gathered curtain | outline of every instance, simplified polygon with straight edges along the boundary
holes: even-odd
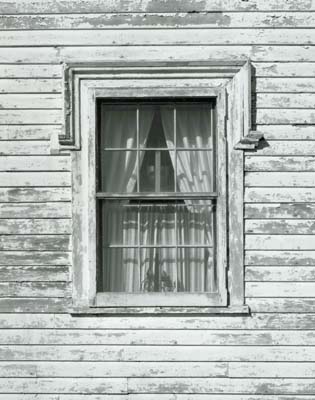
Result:
[[[186,200],[177,204],[132,204],[128,201],[107,201],[102,208],[102,225],[104,242],[103,257],[103,290],[119,292],[159,291],[212,292],[216,290],[213,250],[213,214],[210,202],[203,200]],[[211,146],[211,121],[209,108],[177,108],[176,113],[176,143],[174,143],[174,110],[167,106],[161,106],[160,110],[163,129],[177,181],[177,190],[181,192],[213,192],[212,174],[212,151],[194,150]],[[101,144],[103,148],[125,148],[129,150],[119,152],[113,157],[107,157],[107,150],[102,158],[103,177],[102,182],[104,190],[118,193],[134,191],[137,183],[137,153],[130,148],[136,147],[137,127],[135,121],[135,110],[117,111],[104,114],[103,133],[106,132],[106,144],[104,137]],[[149,134],[154,114],[154,107],[145,107],[141,112],[142,143],[138,146],[144,148]],[[173,152],[175,146],[187,149]],[[116,245],[121,247],[112,248],[107,245]],[[139,170],[143,159],[139,158]],[[139,244],[152,247],[143,247],[139,248]]]

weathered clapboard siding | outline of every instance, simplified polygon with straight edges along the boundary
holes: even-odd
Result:
[[[297,3],[293,0],[258,0],[254,2],[241,2],[237,0],[217,0],[197,1],[185,0],[178,3],[172,4],[155,0],[132,0],[128,2],[121,0],[113,2],[108,0],[104,1],[98,0],[81,0],[73,2],[66,0],[57,3],[51,0],[46,2],[42,0],[24,0],[17,2],[14,0],[9,0],[4,3],[2,7],[1,14],[18,14],[29,13],[33,14],[66,13],[74,14],[79,13],[120,12],[129,13],[131,9],[133,13],[146,12],[187,12],[240,11],[244,12],[253,10],[254,11],[278,10],[283,11],[313,11],[315,8],[313,1],[307,0],[302,0]]]
[[[210,0],[169,1],[159,0],[60,0],[0,0],[0,313],[0,399],[11,400],[101,400],[267,400],[310,400],[314,398],[315,254],[315,155],[315,61],[315,2],[311,0]],[[160,310],[150,309],[151,315],[79,317],[67,313],[71,304],[71,154],[50,155],[50,137],[63,132],[62,62],[125,61],[150,62],[171,60],[188,61],[225,59],[235,61],[251,57],[253,68],[252,94],[253,122],[265,139],[257,151],[245,153],[245,276],[246,302],[253,313],[249,316],[226,315],[222,316],[153,316]],[[201,79],[193,82],[198,88],[205,82]],[[180,81],[173,78],[169,85],[180,85]],[[132,79],[121,84],[133,85]]]

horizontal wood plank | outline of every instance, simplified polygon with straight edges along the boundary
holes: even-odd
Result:
[[[237,362],[229,364],[229,377],[253,377],[276,378],[312,378],[315,374],[315,367],[313,363],[279,363],[273,364],[272,369],[269,363],[242,363]]]
[[[230,361],[292,361],[296,362],[301,361],[315,361],[315,353],[314,346],[301,346],[297,347],[287,346],[191,346],[163,346],[163,348],[156,346],[105,346],[99,345],[79,346],[63,345],[65,346],[41,345],[34,346],[22,345],[17,346],[11,345],[3,345],[0,349],[0,361],[25,361],[29,360],[48,361],[104,361],[104,353],[108,361],[216,361],[220,360],[221,362]]]
[[[39,141],[42,140],[48,141],[52,135],[56,136],[62,133],[62,125],[36,125],[28,124],[26,125],[0,125],[0,141],[29,140],[35,140]],[[45,150],[43,150],[45,154],[48,152],[47,145],[48,147],[48,142],[44,142],[42,145],[46,145]],[[24,146],[31,146],[31,143],[24,143]],[[30,148],[30,154],[34,150]],[[18,147],[15,147],[18,149],[15,151],[19,152]],[[14,146],[18,146],[17,142]],[[38,147],[40,144],[38,142]]]
[[[148,362],[144,363],[140,362],[130,362],[126,363],[118,362],[82,362],[78,363],[68,362],[0,362],[0,373],[2,377],[142,377],[172,377],[170,376],[178,377],[183,376],[192,377],[223,377],[228,375],[228,364],[217,362],[184,362],[186,363],[176,362],[169,363],[161,362]]]
[[[47,187],[51,186],[56,187],[66,187],[71,185],[71,176],[70,172],[36,172],[31,171],[27,172],[0,172],[0,187],[25,187],[29,186],[34,187]]]
[[[260,235],[257,234],[253,235],[245,235],[245,249],[252,250],[313,250],[315,241],[315,235],[282,235],[278,234],[274,235]]]
[[[258,265],[271,266],[290,265],[315,266],[315,251],[275,251],[247,250],[245,254],[245,265]],[[248,292],[246,296],[249,296]]]
[[[260,218],[265,219],[273,218],[278,219],[285,219],[289,218],[296,219],[314,219],[315,204],[311,203],[287,203],[283,204],[275,203],[267,204],[269,203],[265,203],[257,204],[251,203],[245,205],[245,218],[252,219],[256,219]]]
[[[271,125],[267,126],[265,125],[261,125],[256,128],[263,134],[266,141],[273,140],[285,140],[289,141],[294,140],[298,141],[299,140],[315,140],[315,135],[314,131],[313,126],[301,125]]]
[[[16,79],[11,78],[11,79],[2,78],[0,81],[0,93],[36,93],[40,92],[45,93],[52,93],[56,92],[60,93],[62,87],[60,79],[53,79],[55,78],[47,79],[39,78],[35,79],[31,78],[27,79],[15,78]]]
[[[315,188],[315,174],[312,172],[245,172],[245,186],[250,187],[302,187],[306,188],[308,187]],[[1,181],[1,173],[0,175],[0,183]]]
[[[3,15],[0,21],[0,29],[44,29],[94,29],[117,28],[161,28],[179,26],[177,27],[238,28],[260,28],[264,27],[271,28],[275,27],[290,28],[300,28],[314,26],[315,21],[315,17],[314,13],[294,12],[287,11],[273,12],[250,12],[246,13],[232,12],[223,12],[221,11],[208,13],[206,12],[160,12],[156,13],[150,12],[145,12],[145,14],[130,13],[110,13],[66,14],[62,15],[54,14],[43,14],[40,19],[37,15],[28,14],[14,15]]]
[[[257,108],[274,108],[281,109],[281,116],[285,110],[285,108],[293,108],[297,109],[302,108],[308,109],[309,108],[315,108],[315,101],[313,93],[291,93],[256,93],[255,104]],[[286,113],[290,113],[287,110]]]
[[[56,2],[52,0],[45,1],[41,0],[21,0],[17,3],[13,0],[6,0],[2,7],[1,14],[22,14],[27,13],[34,14],[65,13],[63,14],[88,13],[101,13],[105,12],[110,13],[117,12],[126,13],[131,12],[135,13],[144,12],[187,12],[191,11],[195,12],[232,11],[265,11],[269,10],[292,11],[314,11],[315,7],[313,2],[308,0],[300,0],[298,3],[293,0],[258,0],[254,2],[240,2],[236,0],[209,0],[201,2],[196,0],[184,0],[179,3],[175,3],[163,2],[155,0],[133,0],[127,3],[122,0],[113,2],[108,0],[104,1],[98,0],[74,0],[76,1],[64,0],[61,2]]]
[[[87,394],[92,393],[127,393],[127,378],[93,378],[93,380],[88,378],[29,378],[0,378],[0,391],[3,393],[14,393],[18,392],[29,393],[83,393]]]
[[[0,282],[0,297],[63,297],[68,294],[68,282]]]
[[[177,61],[197,60],[210,61],[217,60],[242,61],[249,58],[255,62],[275,62],[294,61],[306,62],[315,61],[315,51],[313,47],[305,46],[287,46],[283,45],[275,46],[270,45],[228,46],[168,46],[124,46],[120,47],[106,46],[46,47],[32,47],[0,48],[0,57],[3,63],[39,63],[82,62],[82,59],[86,62],[113,60],[136,62],[146,60],[150,60],[150,62],[158,62],[173,61],[175,51]],[[39,91],[25,83],[25,90],[21,90],[21,83],[17,79],[16,88],[10,89],[9,79],[2,92],[15,92],[18,90],[24,92],[35,93]],[[59,92],[61,81],[56,80],[56,82],[50,83],[40,85],[42,92]],[[314,91],[314,78],[310,78],[309,83],[302,81],[296,91]],[[264,89],[272,92],[277,90],[277,83]],[[65,27],[66,20],[62,19],[62,26]],[[105,19],[97,17],[104,23]],[[18,21],[19,28],[23,25]],[[33,20],[29,22],[33,26]],[[39,87],[39,81],[35,84]],[[155,17],[160,20],[160,16]]]
[[[71,248],[71,237],[68,235],[26,235],[0,235],[0,251],[9,250],[14,250],[18,249],[22,251],[32,250],[41,251],[52,251],[56,250],[63,251],[69,251]]]
[[[70,308],[72,301],[72,297],[64,298],[56,298],[36,297],[20,298],[0,297],[0,312],[13,314],[17,313],[21,316],[26,313],[32,312],[33,313],[42,313],[42,315],[49,313],[62,313],[67,312]]]
[[[36,124],[34,123],[43,124],[58,124],[62,123],[63,117],[62,110],[10,110],[0,109],[0,120],[2,124],[12,125],[21,124]]]
[[[289,281],[296,282],[300,282],[315,281],[315,268],[311,266],[306,267],[300,266],[289,266],[291,267],[283,266],[275,266],[267,267],[261,266],[257,267],[253,266],[247,266],[245,272],[245,277],[246,281],[257,282],[281,281],[285,282]]]
[[[71,201],[71,188],[52,188],[54,187],[46,188],[32,188],[27,187],[23,188],[0,188],[0,203],[18,203],[23,202],[28,203],[49,202],[64,202]],[[5,218],[10,218],[9,210],[23,210],[23,207],[28,207],[28,204],[23,204],[19,205],[15,204],[0,205],[2,208],[2,212],[7,211]],[[35,218],[31,211],[35,208],[35,206],[29,208],[25,208],[23,212],[31,212],[31,214],[25,214],[21,217]],[[63,205],[60,206],[51,204],[45,207],[51,207],[51,210],[55,210],[62,209]],[[68,210],[66,214],[62,218],[67,218],[71,215]],[[52,212],[51,218],[56,218]],[[69,205],[66,204],[63,206],[69,208]],[[21,214],[18,214],[20,219]],[[47,214],[46,217],[50,218]]]
[[[0,159],[0,172],[18,172],[31,171],[29,172],[38,171],[70,171],[71,161],[69,156],[56,156],[21,156],[17,157],[13,156],[2,156]]]
[[[300,63],[291,62],[285,63],[270,63],[254,63],[256,77],[279,77],[283,76],[288,77],[308,77],[306,76],[313,77],[315,74],[315,63],[303,63],[303,69]]]
[[[112,330],[95,331],[91,330],[69,330],[63,329],[59,330],[25,329],[27,330],[1,329],[0,340],[1,345],[92,345],[124,345],[129,346],[152,345],[168,346],[172,345],[177,346],[218,346],[222,345],[231,346],[272,346],[285,345],[298,346],[302,345],[314,346],[315,342],[315,331],[309,331],[301,332],[293,331],[285,331],[281,332],[273,331],[246,331],[242,330],[236,331],[210,331],[212,330],[202,331],[198,330],[178,331],[171,330],[155,331],[148,330],[144,331]]]
[[[252,312],[265,313],[278,313],[314,313],[314,299],[312,298],[259,298],[247,297],[245,300],[246,304],[248,304]]]
[[[267,234],[288,234],[311,235],[315,233],[315,219],[311,220],[306,219],[298,220],[289,220],[283,219],[275,220],[277,219],[267,220],[254,219],[252,220],[245,220],[245,232],[248,233],[260,234],[258,233]]]
[[[143,30],[122,29],[90,30],[72,30],[66,31],[62,30],[29,31],[27,35],[22,31],[3,31],[0,40],[0,47],[31,46],[89,46],[93,45],[104,46],[173,45],[223,45],[262,44],[262,45],[271,44],[275,45],[279,44],[312,45],[315,41],[315,32],[310,29],[283,29],[279,30],[269,29],[233,29],[225,30],[224,36],[221,29],[211,29],[211,35],[204,29],[190,29],[190,34],[187,36],[187,29],[183,29],[177,28],[170,36],[168,30],[160,29],[147,30],[144,35]]]
[[[28,94],[12,93],[8,94],[0,94],[0,108],[5,109],[61,109],[63,105],[61,95],[57,94],[42,94],[36,93]]]
[[[251,157],[258,156],[313,156],[315,153],[315,141],[309,141],[305,140],[303,141],[299,140],[285,141],[286,140],[279,141],[275,140],[275,141],[268,140],[270,141],[264,142],[264,147],[259,149],[256,153],[252,152]],[[259,127],[257,129],[259,132]]]
[[[245,171],[272,171],[286,172],[293,171],[300,172],[315,171],[315,156],[302,157],[304,156],[297,157],[291,156],[286,157],[284,156],[280,157],[256,156],[254,157],[250,156],[246,156],[245,161]]]
[[[141,330],[153,329],[154,330],[204,330],[215,329],[224,330],[229,329],[242,330],[246,329],[253,330],[291,330],[313,330],[315,321],[315,313],[309,314],[301,311],[293,314],[289,314],[284,312],[278,314],[262,313],[258,314],[254,313],[250,316],[238,316],[238,317],[226,315],[222,317],[179,316],[172,318],[168,316],[136,316],[106,316],[106,318],[95,318],[95,316],[86,316],[83,318],[67,313],[56,314],[50,313],[38,315],[30,312],[23,315],[10,314],[4,313],[0,314],[0,329],[10,328],[64,329],[84,329],[91,330],[95,329],[100,330],[106,329]]]
[[[270,109],[258,109],[256,113],[256,122],[259,124],[310,124],[310,125],[315,123],[315,112],[311,109]]]
[[[29,140],[11,141],[9,139],[1,141],[0,152],[0,156],[9,155],[50,155],[50,142],[47,140]]]
[[[315,298],[315,282],[247,282],[245,285],[245,290],[246,296],[251,297],[306,297]]]
[[[12,218],[10,219],[20,218],[24,219],[26,215],[29,218],[50,218],[71,218],[71,203],[67,202],[62,202],[50,203],[46,203],[0,203],[0,219],[5,219]]]
[[[51,235],[56,234],[60,235],[65,234],[71,234],[71,220],[69,219],[31,219],[0,219],[0,235],[26,235],[33,234],[42,235],[49,234]]]
[[[19,266],[0,266],[0,280],[7,282],[22,282],[47,281],[69,281],[69,268],[66,266],[25,266],[21,265]]]
[[[260,203],[265,202],[278,203],[276,202],[288,203],[295,202],[300,203],[304,203],[315,202],[315,189],[313,188],[275,187],[277,188],[271,187],[265,188],[257,187],[252,188],[245,188],[245,201],[249,203]],[[298,218],[303,218],[303,211],[306,208],[302,206],[304,205],[295,204],[291,214],[287,214],[289,218],[293,218],[296,216]],[[286,214],[288,210],[286,206],[282,205],[281,207]],[[251,212],[250,218],[255,218]],[[308,218],[313,218],[309,213]],[[276,217],[272,212],[272,218]],[[280,212],[280,219],[281,217],[281,209]],[[309,206],[312,208],[312,205]]]
[[[54,252],[24,251],[0,251],[0,265],[63,265],[69,265],[70,263],[71,256],[69,252]],[[30,291],[29,296],[32,297]]]

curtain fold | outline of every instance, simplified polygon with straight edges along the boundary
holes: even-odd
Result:
[[[130,193],[134,191],[137,183],[137,146],[144,147],[151,125],[154,113],[153,109],[147,109],[141,113],[141,127],[142,133],[141,137],[142,143],[137,143],[137,112],[135,107],[122,109],[118,106],[116,110],[103,110],[102,121],[101,148],[102,152],[101,161],[102,174],[101,185],[103,191],[114,193]],[[129,292],[140,291],[140,271],[138,259],[138,251],[136,247],[124,248],[103,248],[103,291]],[[108,244],[113,244],[121,246],[137,246],[138,230],[138,215],[135,208],[128,207],[128,201],[114,202],[109,200],[103,208],[102,216],[103,238],[107,238]],[[127,150],[104,151],[104,148],[123,148]]]

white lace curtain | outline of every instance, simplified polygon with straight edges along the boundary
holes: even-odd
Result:
[[[108,202],[103,205],[102,215],[103,239],[103,290],[120,292],[159,291],[181,291],[192,292],[215,291],[215,271],[213,259],[213,215],[209,202],[187,200],[181,204],[146,204],[140,205],[132,204],[128,201]],[[177,147],[186,147],[188,151],[177,151],[177,161],[174,152],[170,151],[172,164],[177,173],[177,186],[181,192],[212,192],[212,151],[193,150],[197,148],[211,147],[211,121],[209,108],[178,108],[176,113],[176,127]],[[106,151],[102,159],[102,170],[104,178],[103,190],[117,193],[134,191],[137,181],[137,152],[130,149],[136,147],[137,127],[135,121],[135,110],[111,110],[103,115],[103,123],[101,147],[127,148],[127,151],[116,151],[110,156]],[[163,128],[168,149],[174,149],[174,110],[163,105],[160,109]],[[154,108],[144,107],[140,112],[142,135],[142,142],[138,146],[145,148],[145,143],[148,137],[154,114]],[[186,245],[193,246],[193,244],[206,247],[180,247]],[[148,245],[161,247],[138,247],[139,242],[142,246]],[[122,247],[112,248],[107,245],[117,245]],[[139,156],[140,170],[142,160]],[[163,247],[165,245],[175,247]]]

